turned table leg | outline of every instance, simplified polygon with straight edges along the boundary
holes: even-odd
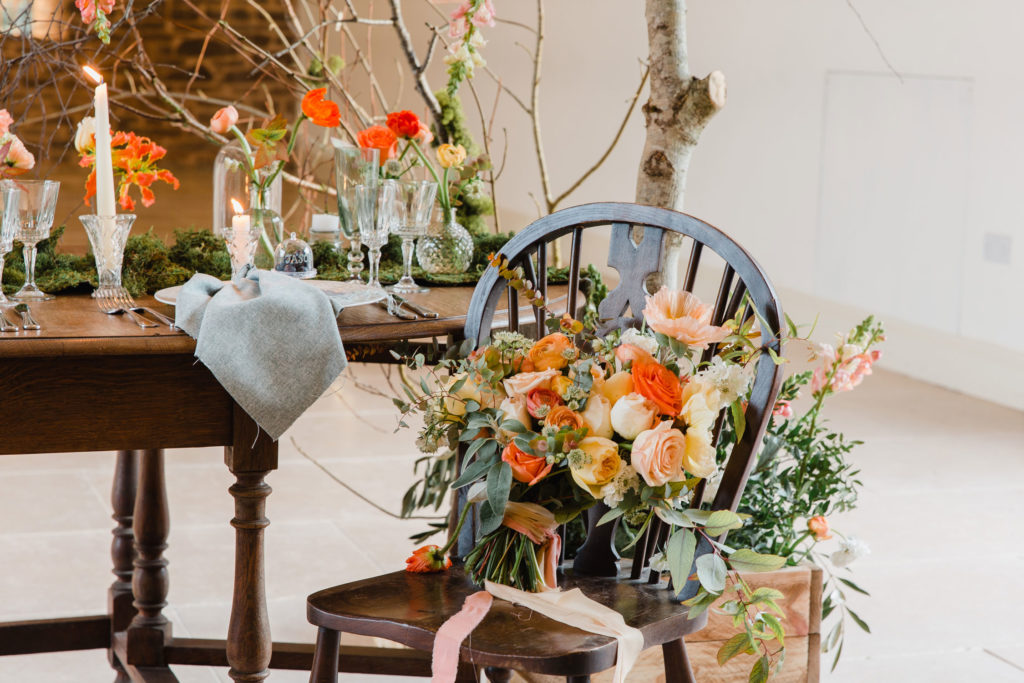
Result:
[[[133,605],[132,582],[135,554],[133,528],[133,513],[136,497],[138,470],[138,453],[131,451],[119,451],[116,457],[111,496],[111,500],[115,524],[111,546],[112,569],[115,579],[108,592],[108,613],[111,618],[111,641],[114,634],[125,630],[136,613]],[[111,648],[107,653],[112,666],[118,671],[119,680],[127,680]]]
[[[225,449],[225,462],[237,480],[228,490],[234,499],[235,516],[230,522],[236,531],[236,546],[234,587],[226,650],[227,659],[230,665],[229,676],[235,681],[262,681],[268,677],[272,645],[265,590],[264,565],[264,529],[270,524],[265,514],[266,499],[272,490],[264,481],[265,476],[277,466],[278,446],[239,407],[235,405],[233,444]]]
[[[169,531],[169,516],[164,473],[164,454],[162,450],[143,450],[137,452],[140,457],[138,483],[133,522],[136,554],[132,584],[136,614],[132,619],[127,632],[128,664],[143,667],[158,667],[165,666],[163,649],[171,640],[171,625],[161,611],[167,605],[168,581],[167,561],[163,556]]]

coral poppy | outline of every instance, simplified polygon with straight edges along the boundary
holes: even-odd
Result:
[[[416,138],[420,132],[421,125],[419,119],[415,113],[404,109],[403,111],[395,112],[388,114],[386,123],[388,127],[394,134],[400,138]]]
[[[301,104],[302,112],[317,125],[331,128],[340,126],[340,108],[336,103],[325,99],[326,88],[318,88],[308,92],[303,98]]]

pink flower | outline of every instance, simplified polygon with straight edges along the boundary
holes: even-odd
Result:
[[[414,138],[419,145],[427,145],[433,141],[434,137],[429,127],[421,121],[419,123],[419,129]]]
[[[10,139],[6,157],[3,161],[4,170],[10,175],[18,175],[27,171],[33,168],[35,164],[34,156],[28,151],[20,139],[12,135]]]
[[[227,133],[229,129],[237,123],[239,115],[236,109],[232,106],[228,106],[217,111],[210,121],[210,128],[214,133],[221,134]]]
[[[834,354],[822,354],[823,364],[814,371],[811,383],[812,393],[817,394],[825,388],[828,380],[828,375],[832,372],[832,379],[828,386],[832,393],[851,391],[860,384],[864,377],[872,373],[872,366],[881,356],[881,351],[873,350],[842,359],[836,359]]]
[[[97,10],[98,9],[108,16],[114,9],[115,0],[76,0],[75,5],[80,12],[82,20],[85,24],[92,24],[96,18]]]
[[[460,38],[465,34],[468,29],[468,25],[465,17],[467,13],[472,7],[472,0],[465,0],[455,11],[450,17],[449,30],[449,36],[454,39]]]
[[[472,19],[473,24],[479,28],[486,26],[491,27],[495,26],[495,11],[492,0],[485,0],[475,13]]]
[[[781,400],[775,404],[773,411],[774,416],[784,419],[789,419],[794,416],[794,412],[789,401]]]
[[[10,126],[13,125],[14,120],[13,118],[6,109],[0,109],[0,135],[6,134],[9,130]]]
[[[730,328],[712,325],[713,308],[705,304],[696,296],[689,292],[672,290],[664,286],[656,294],[645,297],[646,305],[643,314],[650,328],[696,348],[705,349],[711,344],[722,342],[731,332]]]

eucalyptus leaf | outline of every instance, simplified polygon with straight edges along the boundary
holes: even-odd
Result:
[[[510,465],[505,462],[496,462],[490,469],[487,476],[487,500],[492,511],[497,515],[503,517],[508,500],[512,479],[512,471]]]
[[[682,590],[690,574],[697,543],[697,538],[693,531],[686,529],[675,532],[669,539],[666,545],[665,553],[672,579],[673,586],[677,594]]]
[[[697,558],[696,562],[696,566],[698,578],[702,586],[710,593],[719,594],[724,590],[727,571],[726,564],[718,554],[708,553]]]

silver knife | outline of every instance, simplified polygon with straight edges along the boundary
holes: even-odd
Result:
[[[401,308],[401,304],[391,304],[386,300],[381,300],[376,303],[376,305],[389,313],[389,314],[404,320],[416,320],[417,316],[413,313],[406,311]]]
[[[396,302],[407,307],[416,313],[426,318],[439,318],[439,313],[415,303],[397,295],[392,295]]]

